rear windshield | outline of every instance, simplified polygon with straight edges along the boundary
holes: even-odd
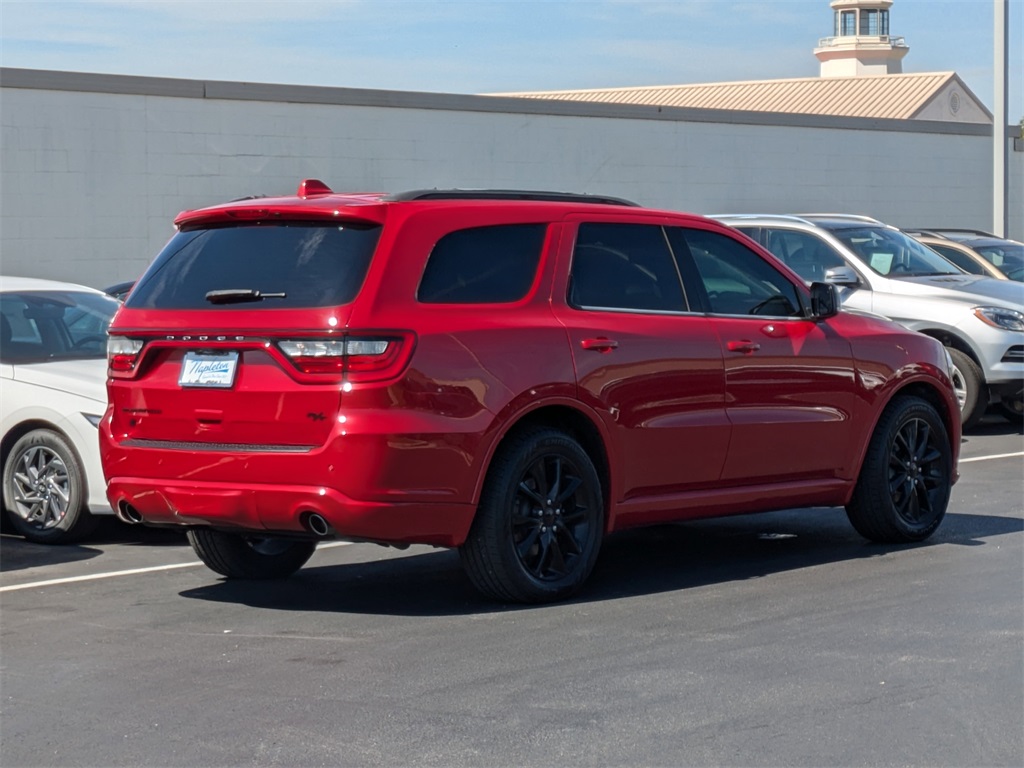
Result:
[[[293,222],[185,230],[178,233],[171,239],[129,295],[125,306],[140,309],[198,309],[307,308],[348,304],[358,295],[381,231],[380,225],[303,223]]]

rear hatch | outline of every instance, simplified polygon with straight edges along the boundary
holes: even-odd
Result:
[[[288,220],[254,208],[251,218],[219,215],[189,217],[137,283],[111,326],[108,353],[112,435],[132,443],[197,450],[307,450],[325,442],[336,424],[346,367],[361,362],[361,355],[387,353],[388,338],[351,338],[346,331],[351,306],[363,283],[381,232],[381,221],[339,218],[335,209],[328,219],[305,212],[306,220]]]

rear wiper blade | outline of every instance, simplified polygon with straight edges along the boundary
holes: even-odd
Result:
[[[286,298],[286,293],[282,292],[276,293],[264,293],[256,289],[222,289],[209,291],[205,295],[205,299],[212,304],[238,303],[259,301],[270,298]]]

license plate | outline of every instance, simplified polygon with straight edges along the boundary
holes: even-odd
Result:
[[[179,385],[185,387],[229,388],[233,386],[237,368],[238,356],[238,351],[218,353],[211,353],[190,351],[185,354],[179,378]]]

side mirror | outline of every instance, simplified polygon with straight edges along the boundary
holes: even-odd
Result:
[[[830,268],[826,270],[824,277],[825,282],[840,286],[856,286],[861,283],[856,273],[851,267],[843,266]]]
[[[834,316],[839,312],[841,305],[841,300],[835,285],[830,283],[815,282],[810,285],[811,303],[811,316],[815,319],[824,319]]]

